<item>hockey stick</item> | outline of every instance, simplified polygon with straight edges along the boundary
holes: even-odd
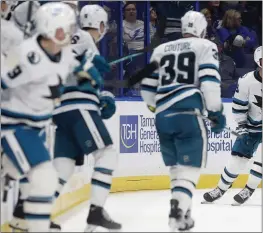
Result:
[[[171,113],[166,115],[165,117],[172,117],[172,116],[185,114],[186,115],[197,115],[195,116],[202,118],[200,119],[207,120],[213,122],[212,120],[211,120],[207,117],[197,113],[193,112],[182,112],[178,113],[178,112],[176,113]],[[228,127],[225,127],[224,129],[234,135],[238,137],[241,136],[240,134]]]

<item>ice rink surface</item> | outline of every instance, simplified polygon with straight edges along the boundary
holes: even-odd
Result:
[[[211,190],[200,190],[196,191],[193,201],[193,216],[197,222],[192,232],[262,232],[262,206],[261,189],[257,189],[249,201],[242,206],[230,206],[233,202],[233,196],[241,190],[238,189],[231,189],[215,204],[201,204],[203,193]],[[168,223],[168,218],[170,194],[169,190],[163,191],[144,191],[124,193],[111,194],[106,204],[106,208],[111,217],[116,221],[122,223],[123,227],[123,232],[169,232]],[[88,201],[81,205],[66,215],[57,220],[61,223],[63,232],[83,232],[86,225],[86,221],[89,205]]]

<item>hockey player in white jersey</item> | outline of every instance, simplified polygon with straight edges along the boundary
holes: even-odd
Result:
[[[254,59],[258,66],[256,70],[246,74],[238,80],[238,85],[233,100],[232,111],[238,125],[237,130],[241,136],[236,139],[232,149],[231,157],[224,169],[217,187],[213,190],[204,194],[205,201],[210,202],[214,202],[223,196],[238,176],[240,172],[248,166],[249,161],[253,156],[259,145],[262,141],[262,46],[261,46],[254,51]],[[233,198],[239,204],[243,204],[253,193],[262,178],[262,161],[254,161],[253,167],[250,171],[250,180],[244,189]]]
[[[95,162],[93,174],[91,180],[91,187],[90,210],[87,219],[87,223],[86,232],[94,231],[97,227],[102,227],[111,230],[120,230],[122,226],[111,219],[103,208],[110,191],[112,179],[112,175],[117,165],[117,152],[113,149],[111,137],[102,119],[109,119],[116,111],[114,96],[110,93],[105,91],[100,92],[100,88],[102,84],[102,80],[98,81],[84,79],[76,85],[71,84],[65,88],[61,100],[61,105],[54,112],[53,121],[57,126],[55,138],[54,159],[54,163],[59,175],[59,185],[56,196],[58,196],[63,187],[74,172],[75,164],[75,160],[80,164],[85,155],[93,154]],[[102,39],[107,29],[108,17],[104,9],[98,5],[85,5],[80,12],[80,21],[81,29],[72,38],[72,47],[78,58],[86,54],[95,66],[102,74],[110,70],[109,64],[100,55],[95,43]]]
[[[25,216],[29,226],[29,232],[45,232],[49,231],[50,217],[53,200],[53,196],[58,184],[57,173],[54,168],[49,154],[43,142],[39,136],[39,132],[50,122],[53,110],[59,103],[62,84],[77,65],[77,71],[88,72],[93,66],[89,61],[80,63],[75,58],[69,46],[70,40],[77,26],[76,16],[73,10],[63,3],[47,3],[38,10],[36,17],[37,35],[24,41],[15,49],[10,51],[2,63],[1,76],[1,89],[10,89],[11,94],[10,99],[1,102],[1,126],[2,134],[1,143],[3,151],[3,165],[5,170],[12,178],[17,179],[26,175],[29,179],[30,185],[28,196],[24,204],[24,208]],[[94,72],[88,74],[92,76]]]
[[[206,20],[201,13],[193,11],[189,11],[181,18],[182,26],[182,32],[183,38],[178,40],[162,44],[155,49],[151,57],[151,62],[157,62],[159,67],[153,74],[143,79],[142,86],[141,95],[151,111],[154,111],[156,116],[156,128],[159,136],[161,152],[165,165],[169,167],[172,195],[170,203],[171,207],[169,217],[169,225],[172,231],[181,231],[188,230],[194,226],[194,221],[191,216],[191,209],[192,199],[197,182],[199,178],[201,168],[205,167],[207,155],[207,131],[205,122],[197,116],[207,110],[209,119],[213,122],[211,128],[212,132],[219,133],[224,129],[226,121],[223,111],[223,107],[220,95],[220,85],[221,79],[218,72],[219,64],[217,48],[215,44],[203,38],[205,37],[207,24]]]
[[[1,52],[4,56],[13,46],[16,46],[20,44],[23,40],[23,34],[15,25],[12,21],[6,19],[10,18],[11,11],[13,10],[16,5],[17,5],[18,1],[1,1]]]

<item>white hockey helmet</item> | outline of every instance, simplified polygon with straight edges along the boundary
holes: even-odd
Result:
[[[107,32],[108,28],[108,15],[107,13],[101,6],[97,5],[93,4],[95,5],[87,5],[82,8],[80,12],[80,22],[81,28],[92,28],[97,29],[100,35],[98,41],[102,39]],[[101,23],[104,23],[104,31],[102,32],[100,28]]]
[[[36,14],[36,29],[39,34],[47,38],[53,40],[57,44],[62,45],[69,44],[71,40],[71,36],[76,32],[77,26],[77,20],[76,15],[73,9],[68,5],[61,2],[51,2],[45,4],[40,7]],[[58,39],[56,36],[57,32],[62,29],[64,33],[64,38]]]
[[[260,68],[261,66],[262,68],[262,46],[261,46],[257,48],[254,53],[254,60]],[[260,61],[261,59],[261,63]]]
[[[27,22],[28,6],[30,2],[29,0],[18,5],[15,9],[12,16],[12,19],[18,27],[22,30],[24,30],[26,26]],[[31,19],[32,27],[34,24],[35,19],[35,15],[40,6],[40,3],[36,1],[32,1],[33,5],[32,6]],[[34,28],[33,27],[30,29],[32,29],[31,33],[33,33]]]
[[[196,36],[200,38],[204,38],[206,35],[207,22],[205,17],[202,13],[195,11],[188,11],[181,19],[181,23],[182,23],[181,27],[182,31],[182,34],[186,34],[187,33]]]
[[[78,1],[71,0],[73,1],[63,1],[63,3],[65,3],[72,7],[75,11],[77,15],[79,14],[79,10]]]
[[[4,10],[3,12],[1,8],[1,16],[1,17],[5,19],[7,18],[10,12],[14,10],[14,8],[18,3],[18,1],[9,0],[5,0],[3,1],[1,0],[1,6],[2,9],[2,4],[5,4],[6,6],[5,12]]]

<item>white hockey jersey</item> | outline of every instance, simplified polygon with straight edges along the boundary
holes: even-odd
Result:
[[[262,132],[262,78],[259,74],[259,69],[248,73],[242,77],[238,81],[238,86],[234,95],[232,109],[235,119],[238,124],[246,123],[247,127],[250,132]]]
[[[141,94],[144,100],[149,106],[156,107],[156,113],[161,112],[176,104],[177,108],[194,108],[199,107],[194,103],[197,103],[196,98],[202,99],[202,111],[206,109],[210,111],[220,111],[222,104],[220,94],[220,88],[221,78],[219,74],[219,68],[218,51],[215,44],[205,39],[190,37],[192,38],[185,38],[162,44],[155,49],[151,57],[151,62],[154,61],[158,62],[159,67],[154,74],[144,79],[141,86]]]
[[[39,44],[39,36],[35,36],[26,40],[25,40],[14,50],[10,51],[2,64],[3,66],[1,70],[1,89],[8,89],[10,98],[6,100],[1,100],[1,125],[2,129],[11,129],[16,126],[21,125],[28,125],[26,126],[41,128],[48,124],[56,104],[59,104],[59,97],[60,99],[62,85],[75,66],[79,64],[69,46],[63,49],[59,56],[51,58],[42,48]]]
[[[9,50],[15,46],[19,45],[23,40],[23,34],[19,28],[15,26],[14,22],[5,20],[1,18],[1,54],[2,52],[5,56]]]
[[[99,90],[93,87],[88,80],[84,83],[80,85],[77,84],[74,75],[67,80],[67,82],[63,94],[61,98],[61,105],[57,107],[54,111],[53,115],[59,114],[65,112],[78,109],[83,109],[90,110],[99,111],[100,107],[99,94]],[[77,59],[81,59],[83,55],[84,55],[92,60],[97,53],[99,56],[99,50],[98,50],[94,40],[91,35],[87,32],[83,30],[79,29],[77,33],[72,37],[72,43],[71,47]]]
[[[92,37],[89,32],[87,32],[81,29],[78,29],[77,33],[72,37],[72,41],[71,41],[73,52],[78,56],[82,55],[85,53],[90,53],[95,55],[96,54],[100,54],[98,49],[93,38]]]

